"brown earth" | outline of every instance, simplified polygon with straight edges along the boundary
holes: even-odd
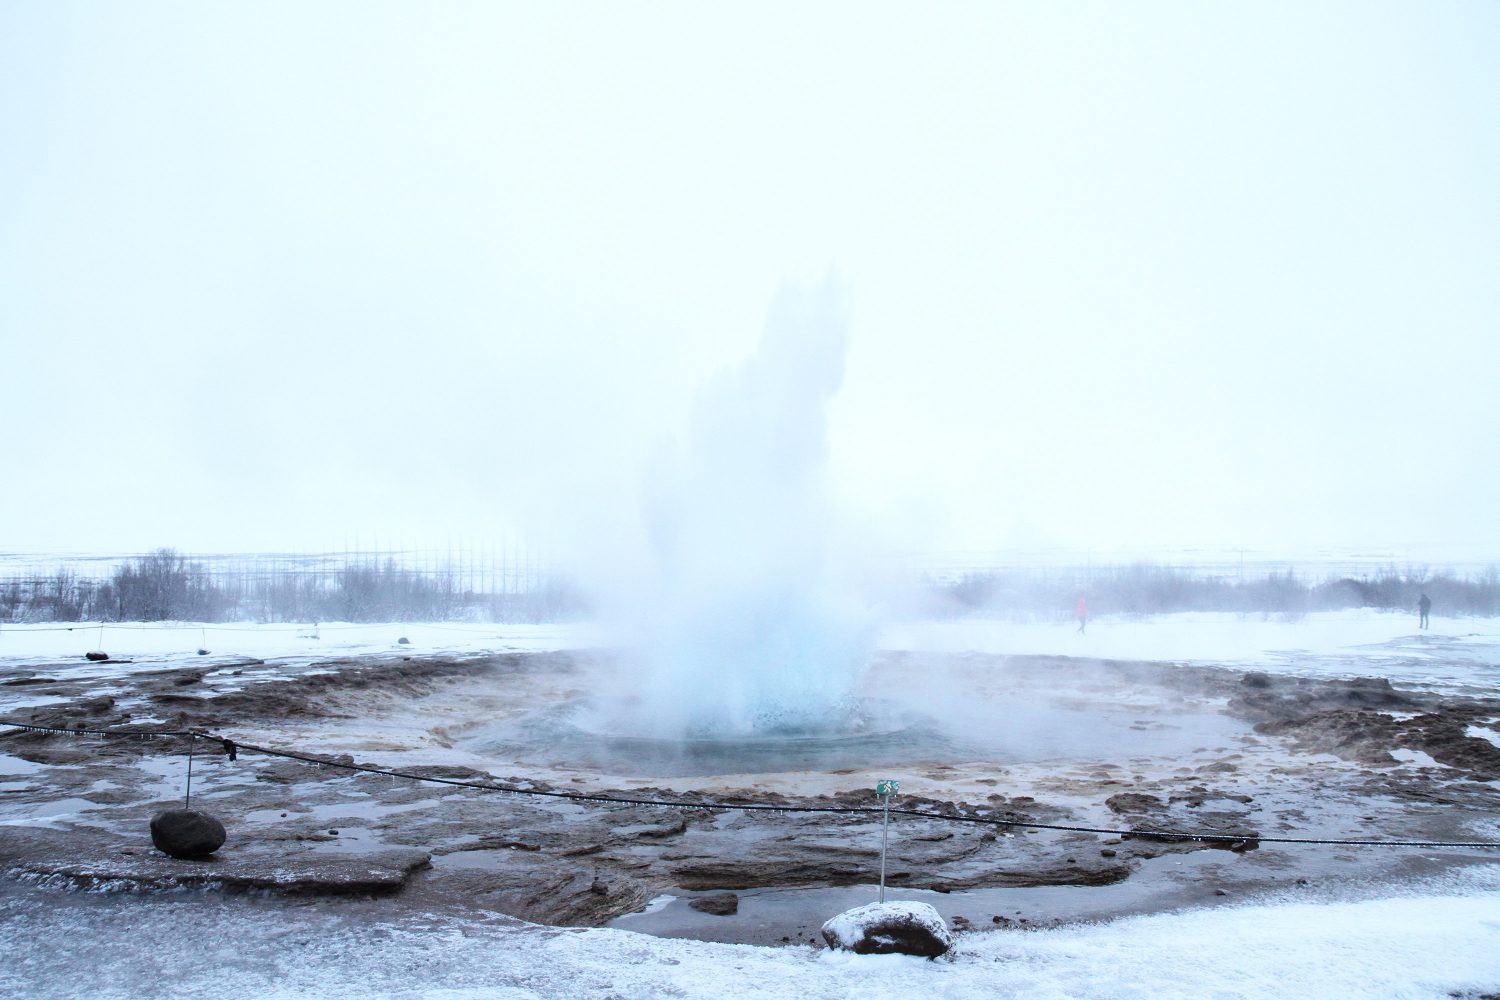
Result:
[[[430,905],[486,908],[546,924],[596,925],[640,909],[656,895],[869,885],[878,879],[880,828],[871,775],[849,768],[791,775],[740,775],[651,782],[574,771],[516,774],[454,746],[473,718],[584,692],[598,654],[554,654],[330,660],[284,676],[256,661],[214,671],[183,667],[146,670],[104,683],[50,678],[41,664],[0,677],[13,705],[6,722],[70,728],[200,729],[256,746],[313,749],[323,765],[241,750],[231,762],[215,740],[192,740],[193,808],[215,814],[229,830],[229,843],[206,862],[177,861],[152,850],[147,829],[152,814],[182,804],[190,740],[7,733],[0,738],[1,867],[10,877],[135,890],[187,885],[296,894],[385,894]],[[1287,882],[1292,850],[1260,842],[1277,837],[1473,840],[1482,822],[1493,840],[1500,748],[1464,730],[1500,716],[1500,704],[1395,689],[1384,679],[1321,681],[1166,664],[1117,664],[1050,657],[1006,660],[1006,669],[1054,686],[1077,668],[1080,698],[1114,680],[1179,711],[1227,713],[1254,726],[1235,746],[1203,747],[1188,758],[1147,759],[1120,753],[1028,766],[981,760],[915,762],[923,794],[902,795],[898,807],[1006,825],[897,816],[886,869],[890,886],[950,893],[1029,887],[1109,887],[1142,877],[1172,879],[1174,898],[1232,895]],[[685,805],[665,807],[514,794],[360,773],[330,764],[361,764],[429,777],[611,798],[669,798]],[[1361,877],[1400,869],[1389,855],[1328,848],[1308,870]],[[1204,850],[1224,858],[1201,885],[1160,866]],[[729,802],[870,810],[856,813],[745,812],[720,807]],[[1397,748],[1425,752],[1442,767],[1412,766],[1391,756]],[[1043,830],[1030,824],[1099,828],[1101,833]],[[1208,839],[1146,835],[1159,831],[1212,834]],[[1141,725],[1170,725],[1170,716],[1153,716]],[[703,915],[727,927],[732,916]],[[988,926],[1011,924],[997,912]],[[1474,860],[1454,851],[1452,865]]]

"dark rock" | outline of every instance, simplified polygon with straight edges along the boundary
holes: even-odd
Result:
[[[698,911],[721,916],[733,915],[737,912],[739,898],[737,894],[732,892],[726,892],[695,898],[689,901],[689,906]]]
[[[398,638],[397,643],[403,645],[410,645],[410,641],[408,637],[403,636]]]
[[[674,822],[642,830],[634,834],[635,838],[654,839],[663,839],[679,835],[685,832],[687,828],[686,819],[680,818]]]
[[[206,857],[214,853],[226,840],[226,831],[221,822],[212,816],[187,809],[175,809],[160,813],[151,820],[150,826],[153,844],[161,851],[173,857],[184,859],[194,859]]]
[[[398,892],[416,871],[430,867],[430,856],[424,851],[401,849],[343,854],[316,852],[290,853],[257,839],[186,866],[154,849],[128,855],[114,850],[118,843],[106,835],[87,830],[30,832],[11,827],[17,833],[0,839],[0,870],[63,879],[85,890],[122,885],[145,890],[179,889],[187,887],[237,891],[266,891],[296,895],[332,895],[365,896]]]
[[[1106,806],[1117,814],[1148,812],[1160,810],[1164,807],[1164,803],[1158,798],[1149,794],[1128,792],[1113,795],[1105,800]]]
[[[198,648],[196,652],[200,656],[208,655],[210,651],[204,648]]]
[[[867,882],[871,874],[870,869],[860,864],[844,861],[792,857],[779,859],[713,860],[676,866],[671,871],[672,881],[685,890],[747,889],[770,885],[820,885],[847,886]]]
[[[96,650],[87,652],[85,656],[87,660],[97,662],[109,660],[109,655],[105,652]]]
[[[840,948],[860,954],[910,954],[932,958],[946,953],[952,945],[951,936],[942,918],[931,905],[914,902],[891,902],[870,904],[844,912],[826,922],[822,928],[822,935],[830,948]]]

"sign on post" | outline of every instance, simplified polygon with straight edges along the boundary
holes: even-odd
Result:
[[[876,789],[877,796],[883,800],[883,814],[879,901],[884,903],[885,887],[886,854],[887,850],[889,809],[890,799],[899,792],[899,781],[891,779],[885,779],[877,782]]]

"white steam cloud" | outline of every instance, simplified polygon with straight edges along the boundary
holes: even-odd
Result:
[[[661,453],[647,476],[644,563],[626,584],[629,599],[615,603],[627,610],[632,728],[661,735],[732,736],[824,730],[847,724],[857,684],[871,653],[873,627],[844,568],[840,532],[825,491],[827,405],[841,386],[847,321],[838,288],[830,279],[813,286],[786,286],[775,296],[757,351],[736,368],[723,373],[700,390],[685,439]]]

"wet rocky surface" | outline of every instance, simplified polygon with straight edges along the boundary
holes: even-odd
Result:
[[[616,924],[667,933],[772,943],[813,937],[827,907],[878,882],[882,821],[873,787],[891,762],[787,772],[756,770],[653,778],[550,759],[545,739],[508,760],[489,757],[466,737],[477,729],[583,699],[612,664],[604,653],[336,658],[285,671],[272,664],[164,667],[78,677],[39,663],[0,668],[5,722],[70,729],[200,731],[237,742],[233,761],[217,739],[0,733],[0,867],[9,878],[121,891],[177,890],[386,897],[391,905],[492,911],[558,926]],[[958,928],[975,931],[1235,899],[1312,880],[1402,878],[1414,868],[1492,862],[1496,853],[1432,850],[1423,855],[1338,846],[1287,847],[1273,838],[1496,841],[1500,746],[1475,733],[1500,719],[1500,701],[1405,689],[1382,679],[1312,680],[1207,667],[1038,657],[930,656],[922,668],[987,702],[938,753],[916,748],[901,767],[903,791],[890,822],[887,886],[935,901]],[[191,755],[191,808],[219,818],[229,840],[207,860],[176,860],[153,849],[148,826],[156,813],[186,806]],[[1024,760],[978,738],[990,721],[1055,750]],[[872,686],[906,675],[916,654],[889,654],[872,670]],[[1021,704],[1050,705],[1044,724],[1026,731]],[[1089,713],[1112,713],[1106,740],[1090,739]],[[599,799],[672,799],[671,807]],[[264,754],[259,748],[293,751],[308,761]],[[404,777],[350,770],[350,766],[400,771]],[[856,811],[785,812],[787,806]]]

